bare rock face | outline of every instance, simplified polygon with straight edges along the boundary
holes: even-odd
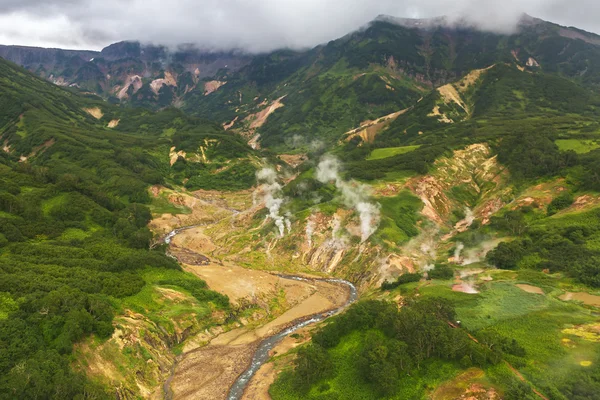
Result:
[[[13,46],[0,46],[0,57],[18,64],[58,85],[75,87],[107,97],[113,96],[122,101],[132,101],[136,99],[128,94],[129,87],[134,86],[133,94],[143,89],[145,99],[158,104],[159,93],[164,86],[170,87],[173,91],[171,102],[175,102],[178,97],[195,89],[199,80],[214,76],[221,71],[235,72],[250,62],[251,56],[234,52],[217,52],[207,51],[188,45],[180,46],[175,51],[163,46],[142,45],[138,42],[120,42],[111,45],[100,51],[83,51]],[[224,83],[216,80],[220,84],[208,86],[200,85],[200,89],[204,94],[205,88],[208,94],[217,89]]]

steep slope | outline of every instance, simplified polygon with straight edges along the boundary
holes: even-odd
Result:
[[[380,17],[364,29],[304,53],[282,51],[254,58],[250,64],[228,78],[230,83],[214,95],[200,96],[192,91],[185,99],[184,108],[190,112],[213,116],[250,137],[261,135],[260,141],[264,146],[291,147],[309,143],[316,138],[330,142],[368,120],[373,120],[411,107],[432,88],[439,87],[442,103],[457,117],[474,112],[463,103],[451,100],[467,91],[468,82],[463,82],[465,87],[444,86],[472,72],[466,81],[477,79],[476,75],[496,64],[512,64],[525,71],[557,74],[589,86],[596,85],[600,76],[597,71],[600,53],[597,36],[525,16],[516,34],[502,35],[446,24],[444,20],[432,21],[397,20],[389,17]],[[284,104],[260,126],[251,128],[243,122],[271,106],[278,99]],[[432,107],[431,112],[446,122],[454,119]]]
[[[225,161],[228,152],[235,151],[236,157],[248,160],[253,151],[242,142],[225,134],[218,125],[187,117],[177,110],[158,113],[118,109],[97,98],[85,97],[51,84],[4,60],[0,60],[0,172],[0,398],[130,398],[162,393],[162,386],[175,360],[174,348],[191,335],[211,327],[229,328],[237,318],[237,311],[232,308],[227,297],[209,290],[205,282],[181,270],[179,264],[165,254],[164,248],[149,250],[154,238],[147,226],[154,211],[165,210],[165,203],[149,195],[150,185],[176,181],[181,171],[171,168],[168,152],[182,149],[194,155],[206,153],[206,161]],[[126,367],[128,374],[119,374]]]
[[[517,33],[502,35],[448,23],[444,18],[433,20],[412,20],[381,16],[363,29],[308,51],[279,50],[272,53],[252,56],[235,53],[207,53],[185,46],[173,52],[161,47],[143,46],[135,42],[123,42],[110,46],[86,60],[88,53],[70,53],[53,50],[6,48],[3,53],[33,70],[61,84],[75,85],[116,101],[154,108],[177,105],[192,114],[215,120],[257,145],[280,148],[307,147],[316,137],[332,144],[343,134],[365,123],[409,108],[430,89],[440,86],[445,105],[457,108],[450,112],[470,113],[465,104],[446,100],[457,95],[447,92],[445,85],[474,71],[505,63],[512,64],[525,71],[557,74],[589,87],[600,84],[600,37],[577,29],[564,27],[527,16],[522,17]],[[432,108],[432,112],[445,123],[454,118]]]
[[[138,42],[120,42],[109,46],[99,52],[36,48],[17,46],[0,46],[0,57],[16,63],[60,86],[69,86],[96,93],[115,102],[122,101],[152,108],[158,108],[177,103],[179,98],[184,94],[196,88],[201,92],[214,90],[214,79],[206,79],[222,71],[234,71],[245,65],[249,61],[249,56],[234,52],[223,53],[202,51],[192,46],[182,46],[173,51],[161,46],[143,45]]]

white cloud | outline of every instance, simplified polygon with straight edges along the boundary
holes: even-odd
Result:
[[[402,17],[464,16],[485,28],[506,30],[513,26],[522,12],[560,23],[600,32],[600,9],[594,0],[391,0],[170,0],[0,0],[0,43],[98,49],[115,41],[136,39],[142,41],[170,45],[193,43],[205,48],[222,49],[241,48],[252,52],[266,51],[282,47],[300,48],[313,46],[337,38],[362,26],[382,13]]]

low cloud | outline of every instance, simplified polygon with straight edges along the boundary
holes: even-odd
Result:
[[[284,47],[306,48],[335,39],[359,28],[381,13],[400,17],[425,18],[446,15],[452,20],[465,19],[486,30],[510,31],[524,11],[534,16],[593,31],[600,31],[600,11],[595,0],[453,0],[379,0],[375,2],[364,0],[173,0],[169,2],[153,0],[4,0],[0,4],[0,41],[6,44],[37,45],[41,46],[98,49],[113,42],[124,40],[139,40],[150,43],[169,45],[192,43],[202,48],[217,50],[240,49],[251,52],[262,52]]]

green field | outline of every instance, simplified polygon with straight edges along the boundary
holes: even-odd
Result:
[[[572,150],[579,154],[587,153],[598,148],[600,148],[600,144],[596,142],[591,140],[569,139],[563,139],[557,140],[555,142],[561,151],[567,151]]]
[[[421,145],[414,145],[412,146],[407,146],[384,148],[376,149],[372,151],[367,160],[376,160],[388,158],[396,155],[405,154],[413,151],[419,148]]]

